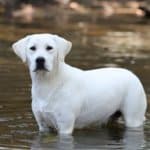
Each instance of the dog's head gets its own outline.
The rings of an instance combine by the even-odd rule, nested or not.
[[[13,49],[16,54],[17,55],[21,58],[23,62],[27,62],[28,66],[29,64],[30,71],[36,72],[39,71],[52,71],[54,68],[56,63],[59,63],[60,61],[64,61],[65,57],[69,52],[71,49],[72,43],[68,41],[63,38],[56,35],[48,34],[35,34],[27,36],[13,44]]]

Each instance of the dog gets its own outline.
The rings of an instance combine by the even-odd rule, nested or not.
[[[32,81],[32,110],[38,125],[40,132],[48,132],[50,128],[54,128],[60,135],[67,135],[72,134],[74,128],[82,128],[94,124],[99,124],[106,123],[113,114],[118,111],[122,114],[125,126],[131,128],[135,128],[143,126],[147,104],[146,96],[142,85],[138,77],[128,70],[121,68],[106,68],[83,71],[83,70],[71,66],[65,63],[65,57],[70,51],[72,46],[71,42],[57,35],[45,33],[40,34],[35,34],[29,35],[19,40],[12,45],[14,51],[22,60],[22,61],[28,65]]]

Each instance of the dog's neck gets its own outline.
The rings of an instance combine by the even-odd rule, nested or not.
[[[63,64],[60,64],[59,68],[56,69],[58,70],[54,70],[50,72],[37,72],[39,73],[30,72],[32,81],[32,96],[34,97],[39,97],[36,99],[42,99],[44,100],[46,96],[47,98],[55,94],[57,94],[56,92],[59,88],[63,87],[66,82],[66,81],[68,74],[67,76],[66,71],[68,64],[67,66],[64,62]],[[36,93],[36,95],[34,96],[33,95]]]

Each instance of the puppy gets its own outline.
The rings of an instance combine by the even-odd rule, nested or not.
[[[65,57],[70,51],[72,46],[71,42],[68,41],[63,38],[56,35],[50,34],[34,34],[25,37],[12,45],[13,49],[16,54],[28,65],[32,81],[32,109],[40,131],[44,132],[49,130],[49,128],[55,128],[59,134],[72,134],[74,128],[82,128],[89,125],[99,123],[106,123],[112,114],[118,111],[122,113],[126,127],[138,127],[142,126],[145,119],[145,113],[147,105],[145,93],[142,85],[139,79],[134,74],[129,71],[125,69],[117,68],[106,68],[86,71],[67,65],[64,61]]]

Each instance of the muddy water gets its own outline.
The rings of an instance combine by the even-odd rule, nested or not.
[[[81,131],[75,131],[72,137],[59,137],[55,134],[48,134],[42,135],[38,133],[38,128],[31,111],[31,103],[30,90],[31,84],[27,68],[13,53],[11,49],[11,44],[18,39],[29,33],[47,32],[60,34],[73,42],[72,52],[68,56],[66,61],[70,64],[83,69],[87,69],[103,67],[123,67],[131,70],[137,74],[140,77],[146,91],[149,100],[150,94],[150,33],[149,22],[139,19],[127,18],[123,19],[121,18],[107,19],[101,18],[98,16],[94,17],[90,15],[85,16],[72,14],[65,17],[58,16],[57,18],[53,17],[37,20],[32,23],[26,24],[7,19],[1,19],[0,22],[0,149],[11,149],[15,148],[22,149],[62,149],[66,150],[77,149],[122,149],[128,150],[143,149],[150,149],[150,114],[147,110],[147,118],[143,131],[133,131],[126,129],[120,125],[111,125],[108,127],[104,127],[97,129],[92,129]]]

